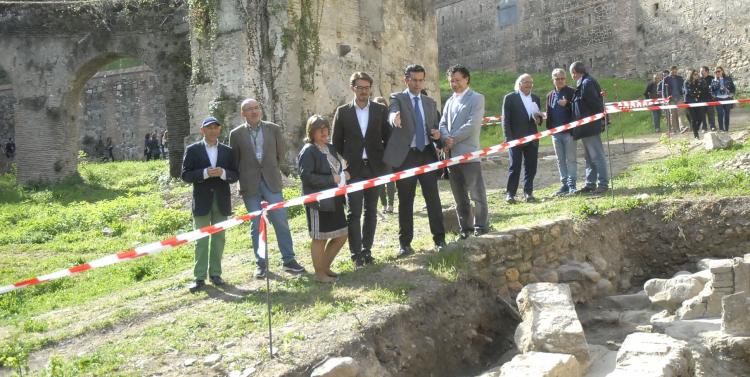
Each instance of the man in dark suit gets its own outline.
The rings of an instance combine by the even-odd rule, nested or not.
[[[229,137],[230,145],[239,173],[240,192],[248,212],[261,210],[261,202],[275,203],[283,200],[282,189],[281,167],[286,165],[285,145],[280,126],[263,120],[261,105],[256,99],[245,99],[241,105],[241,112],[246,122],[232,130]],[[301,273],[306,271],[296,260],[285,207],[267,213],[268,218],[274,228],[282,258],[284,270],[291,273]],[[266,258],[262,258],[258,253],[259,217],[252,219],[251,234],[256,261],[255,278],[264,278],[267,270]]]
[[[208,117],[202,123],[200,131],[203,136],[203,140],[188,146],[184,154],[181,177],[184,181],[193,184],[193,198],[192,211],[194,222],[194,230],[224,221],[232,212],[229,184],[238,181],[237,169],[229,147],[218,142],[218,138],[221,132],[221,125],[215,117]],[[225,235],[222,231],[196,241],[195,249],[194,282],[188,287],[191,293],[204,287],[207,273],[213,285],[224,285],[225,281],[221,277],[221,262],[225,241]]]
[[[425,69],[419,65],[413,64],[406,67],[404,80],[408,88],[402,92],[390,94],[389,122],[392,126],[391,133],[387,143],[383,160],[387,165],[393,167],[395,171],[400,171],[437,161],[436,147],[433,143],[440,143],[441,136],[439,130],[436,104],[433,99],[421,93],[425,83]],[[445,247],[445,235],[442,211],[437,182],[437,173],[434,171],[417,176],[403,179],[396,182],[399,201],[399,237],[400,249],[397,256],[401,257],[412,254],[411,242],[413,238],[413,204],[418,180],[426,203],[430,228],[438,252]]]
[[[385,146],[389,136],[388,111],[386,107],[369,99],[373,81],[367,73],[356,72],[350,76],[351,89],[355,96],[352,102],[338,107],[335,113],[332,124],[332,143],[337,151],[341,152],[348,165],[346,169],[351,177],[351,182],[356,182],[376,177],[385,174],[387,169],[382,160]],[[381,187],[377,186],[348,194],[348,238],[352,261],[358,267],[374,262],[371,252],[377,223],[377,204]],[[364,203],[364,223],[360,225]]]
[[[530,74],[522,74],[517,79],[515,85],[515,91],[505,95],[502,106],[503,129],[506,142],[517,139],[537,133],[537,127],[542,121],[540,110],[540,98],[532,93],[533,79]],[[506,203],[512,204],[516,202],[515,198],[519,182],[521,166],[523,163],[524,169],[524,198],[526,202],[532,202],[536,200],[533,195],[533,183],[537,168],[538,151],[539,141],[535,140],[528,143],[513,147],[509,151],[510,166],[507,187]]]

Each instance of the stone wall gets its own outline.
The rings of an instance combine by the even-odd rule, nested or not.
[[[537,282],[568,283],[576,302],[585,302],[593,298],[642,286],[646,279],[657,277],[670,277],[681,269],[694,269],[694,265],[704,257],[725,258],[744,255],[750,247],[750,199],[741,197],[714,201],[681,201],[667,202],[628,211],[622,210],[585,220],[562,220],[475,238],[470,238],[462,244],[468,259],[468,277],[490,284],[503,295],[517,294],[525,284]]]
[[[164,109],[164,101],[157,75],[146,66],[131,68],[99,72],[86,83],[81,100],[83,109],[79,133],[79,148],[92,156],[99,156],[103,154],[103,147],[107,137],[111,137],[114,146],[113,153],[116,159],[143,159],[144,137],[146,133],[160,132],[166,129],[166,119]]]
[[[224,119],[226,125],[240,125],[239,104],[243,98],[255,98],[261,101],[266,119],[281,124],[289,140],[288,160],[292,161],[300,149],[306,118],[315,113],[331,116],[338,105],[351,100],[348,78],[355,71],[366,71],[375,79],[373,95],[386,96],[392,92],[404,90],[402,70],[407,63],[420,63],[427,69],[427,90],[439,100],[438,86],[436,28],[432,0],[405,1],[387,0],[381,2],[337,0],[247,1],[221,0],[216,11],[216,34],[203,39],[194,29],[191,43],[193,60],[193,95],[189,97],[192,123],[210,113]],[[317,61],[310,56],[301,62],[299,57],[317,39],[320,51]],[[317,33],[299,30],[301,16],[317,27]]]
[[[6,143],[9,137],[14,137],[15,133],[15,123],[14,119],[15,115],[15,96],[14,98],[11,85],[0,85],[0,145]]]
[[[675,64],[682,67],[724,65],[744,89],[748,86],[750,62],[743,52],[750,48],[750,29],[746,26],[750,21],[750,3],[739,0],[722,1],[718,0],[632,0],[616,2],[597,0],[584,0],[565,4],[552,0],[445,0],[436,2],[439,51],[439,66],[443,69],[452,64],[461,63],[473,69],[498,69],[508,71],[547,72],[577,60],[584,61],[595,75],[645,77],[655,70]]]

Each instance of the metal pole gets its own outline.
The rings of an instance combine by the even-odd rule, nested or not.
[[[265,219],[265,210],[268,206],[268,202],[264,201],[261,204],[263,210],[260,219],[264,232],[258,236],[261,237],[266,237],[263,243],[265,259],[265,266],[266,286],[267,290],[266,295],[268,318],[269,348],[269,355],[272,360],[274,357],[272,335],[272,314],[271,297],[270,278],[269,274],[270,270],[270,264],[267,240],[267,225]]]

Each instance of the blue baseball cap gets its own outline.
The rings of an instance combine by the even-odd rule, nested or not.
[[[202,121],[202,125],[201,128],[206,127],[212,124],[216,124],[220,126],[221,126],[221,123],[215,117],[211,117],[211,116],[206,118]]]

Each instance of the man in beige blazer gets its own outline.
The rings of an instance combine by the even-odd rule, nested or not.
[[[229,142],[239,174],[240,192],[248,212],[260,210],[262,201],[275,203],[283,200],[282,191],[281,166],[285,164],[285,143],[281,131],[281,127],[273,123],[261,120],[262,116],[261,104],[256,99],[245,99],[241,105],[241,113],[246,122],[230,131]],[[296,261],[288,222],[286,208],[269,211],[267,216],[274,228],[282,257],[284,271],[300,274],[306,270]],[[251,234],[257,267],[254,274],[255,278],[265,278],[267,267],[266,259],[260,257],[258,253],[259,218],[252,219]]]

